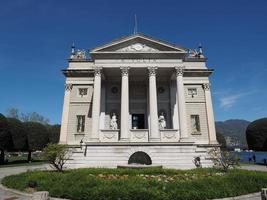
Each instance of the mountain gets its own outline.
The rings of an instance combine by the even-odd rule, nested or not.
[[[245,120],[239,119],[229,119],[231,120],[221,121],[215,122],[216,130],[216,132],[222,133],[225,137],[227,144],[227,146],[242,147],[247,147],[246,136],[246,129],[250,122]]]

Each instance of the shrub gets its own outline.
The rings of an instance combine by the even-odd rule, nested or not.
[[[56,144],[51,143],[47,145],[48,146],[44,148],[43,153],[45,158],[51,165],[53,167],[57,170],[59,171],[63,171],[63,167],[64,165],[70,157],[71,156],[71,152],[67,146],[68,145]]]
[[[201,200],[228,197],[257,192],[262,188],[267,186],[267,174],[262,172],[239,170],[230,170],[226,173],[221,173],[215,169],[205,169],[201,168],[193,170],[175,170],[155,169],[151,170],[147,169],[142,170],[112,169],[102,169],[81,169],[67,170],[63,173],[58,173],[54,171],[34,171],[10,176],[4,178],[2,183],[6,186],[21,190],[25,190],[29,185],[29,181],[36,181],[36,190],[39,191],[45,190],[50,192],[51,196],[76,200],[112,200],[116,199],[127,200]],[[157,176],[164,175],[168,177],[177,177],[172,181],[158,180]],[[120,175],[120,178],[115,178],[115,175]],[[188,180],[189,176],[192,179]]]
[[[263,118],[258,120],[257,120],[249,124],[246,131],[246,136],[249,149],[257,151],[267,151],[267,118]]]
[[[209,151],[208,155],[209,153],[210,158],[213,162],[214,166],[219,168],[226,172],[230,168],[234,168],[239,165],[240,158],[233,152],[225,151],[219,149],[221,148],[213,148]]]

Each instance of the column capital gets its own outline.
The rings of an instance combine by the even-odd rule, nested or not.
[[[149,76],[155,76],[156,74],[157,67],[148,67]]]
[[[121,71],[121,75],[124,76],[128,76],[130,67],[120,67]]]
[[[65,91],[71,91],[73,86],[72,84],[68,83],[66,83],[65,86]]]
[[[207,91],[211,90],[210,89],[210,83],[205,83],[202,85],[204,90]]]
[[[101,76],[102,71],[102,67],[94,67],[94,76]]]
[[[183,76],[184,71],[185,67],[183,66],[176,66],[175,68],[176,72],[176,76]]]

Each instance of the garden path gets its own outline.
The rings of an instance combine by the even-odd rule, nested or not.
[[[41,164],[43,165],[26,166],[12,167],[0,168],[0,182],[3,177],[11,175],[20,173],[25,172],[29,170],[35,170],[48,169],[50,165],[46,164]],[[24,194],[18,194],[0,187],[0,200],[31,200],[31,197],[23,195]]]

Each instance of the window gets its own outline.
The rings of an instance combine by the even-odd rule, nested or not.
[[[197,96],[197,88],[188,88],[188,95],[194,97],[196,94]]]
[[[77,115],[77,132],[80,132],[78,133],[83,132],[84,132],[85,124],[85,115]]]
[[[79,88],[79,95],[83,97],[83,96],[87,95],[87,90],[89,89],[85,88]]]
[[[199,134],[200,132],[200,124],[199,115],[191,115],[191,126],[192,134]]]

